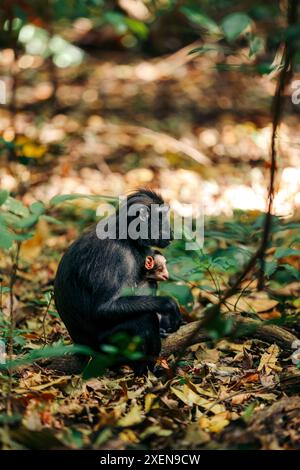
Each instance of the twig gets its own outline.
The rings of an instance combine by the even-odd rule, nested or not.
[[[10,279],[10,286],[9,284],[10,290],[10,319],[8,337],[8,361],[11,362],[13,358],[13,340],[16,321],[14,309],[14,288],[17,277],[18,266],[19,262],[19,258],[21,243],[19,240],[16,245],[16,250],[15,259],[12,258],[12,265]],[[8,389],[6,399],[6,410],[8,415],[12,415],[11,402],[12,376],[12,371],[13,370],[9,369],[9,374]]]
[[[48,344],[47,343],[46,327],[45,323],[47,315],[49,311],[50,307],[53,297],[54,294],[53,291],[51,291],[49,300],[47,303],[45,311],[43,316],[42,323],[43,333],[43,337],[44,345]]]
[[[277,134],[282,115],[282,105],[284,90],[288,80],[288,75],[292,75],[292,69],[291,69],[294,52],[287,39],[284,44],[284,47],[282,59],[282,66],[278,78],[275,92],[272,103],[272,130],[270,156],[270,179],[268,195],[268,207],[265,219],[259,259],[260,265],[258,288],[260,290],[264,289],[265,279],[265,255],[268,245],[272,224],[272,214],[274,195],[274,186],[277,166],[276,161],[276,157],[277,153],[276,148]],[[297,12],[298,0],[290,0],[288,4],[287,25],[291,26],[297,23]]]

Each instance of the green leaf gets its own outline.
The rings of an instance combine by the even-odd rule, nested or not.
[[[189,55],[195,53],[203,54],[209,52],[221,52],[226,53],[228,50],[217,45],[206,45],[198,47],[197,47],[188,52]]]
[[[38,216],[42,215],[45,211],[45,207],[43,203],[41,201],[37,201],[30,205],[30,209],[31,213],[37,216]]]
[[[208,31],[213,34],[217,34],[221,32],[220,31],[219,27],[215,21],[206,15],[201,12],[198,7],[188,6],[184,6],[180,8],[180,10],[190,21],[208,30]]]
[[[16,241],[18,241],[23,242],[23,241],[31,239],[34,235],[34,233],[32,232],[27,232],[29,233],[15,234],[14,237]]]
[[[4,225],[7,225],[15,229],[18,229],[21,218],[18,216],[9,212],[7,212],[1,214],[0,219]]]
[[[251,18],[245,13],[240,13],[236,12],[228,15],[222,19],[221,23],[223,31],[225,36],[228,41],[233,41],[238,38],[243,31],[247,28],[251,22]]]
[[[287,272],[298,280],[300,280],[300,272],[294,266],[287,264],[283,264],[279,266],[287,271]]]
[[[249,404],[246,408],[242,415],[242,418],[245,423],[248,424],[251,420],[257,406],[257,401],[253,401],[255,402]]]
[[[182,256],[172,260],[168,263],[169,269],[172,274],[172,277],[183,278],[186,276],[188,276],[192,273],[194,273],[200,271],[200,266],[199,261],[193,259],[193,258],[185,256]]]
[[[100,196],[93,195],[73,194],[67,194],[65,195],[57,195],[53,197],[50,201],[50,205],[57,205],[64,202],[69,201],[80,199],[87,199],[95,201],[106,200],[112,201],[113,202],[117,201],[117,197],[113,197],[98,195]]]
[[[112,361],[110,357],[106,355],[102,355],[98,354],[98,355],[92,358],[84,369],[82,374],[83,380],[87,380],[91,378],[103,375],[107,368],[112,365]]]
[[[277,249],[276,250],[274,256],[277,259],[282,258],[288,256],[294,255],[295,256],[299,256],[300,254],[300,250],[293,249],[291,248],[281,247]]]
[[[28,217],[29,215],[29,211],[27,207],[20,201],[10,196],[6,199],[6,200],[3,206],[3,209],[5,209],[11,212],[16,215],[18,215],[22,217]]]
[[[28,207],[24,206],[22,202],[10,196],[6,199],[3,208],[11,212],[16,215],[22,216],[23,217],[27,217],[29,216],[29,212]]]
[[[3,190],[1,191],[0,192],[0,206],[6,201],[9,196],[9,192],[7,190]]]
[[[19,223],[19,227],[20,229],[24,229],[29,228],[36,224],[38,220],[38,216],[34,215],[29,215],[28,217],[21,219]]]
[[[125,16],[119,12],[111,11],[112,10],[108,11],[103,15],[105,20],[106,21],[114,26],[116,30],[119,34],[123,34],[127,32],[128,28],[126,23],[125,22]]]
[[[171,296],[177,299],[180,304],[185,306],[186,307],[193,302],[193,297],[190,288],[186,285],[179,285],[174,283],[164,282],[160,284],[159,291],[160,295],[166,295]]]
[[[8,249],[12,246],[14,239],[14,238],[4,227],[0,226],[0,248],[4,249]]]
[[[118,353],[118,347],[114,345],[110,344],[103,344],[101,348],[103,352],[105,352],[109,354],[114,354]]]
[[[1,287],[0,285],[0,290],[2,294],[5,293],[6,293],[10,292],[10,288],[5,286],[6,287]]]
[[[250,58],[255,55],[263,49],[263,43],[262,39],[257,36],[252,36],[249,41],[249,56]]]
[[[51,216],[46,215],[42,215],[40,218],[50,223],[58,225],[62,225],[64,223],[62,222],[56,218],[55,218]]]
[[[146,39],[148,36],[149,31],[147,26],[142,22],[132,18],[127,18],[126,17],[125,22],[130,30],[130,31],[138,36],[143,39]]]
[[[264,62],[265,63],[260,63],[256,65],[257,72],[262,75],[269,74],[274,71],[276,67],[274,66],[270,63]]]
[[[268,261],[265,263],[265,267],[264,271],[266,276],[269,277],[276,271],[277,267],[278,266],[276,261],[272,260],[273,261]]]
[[[71,354],[82,354],[90,356],[94,354],[94,351],[90,348],[86,346],[73,344],[69,346],[64,345],[52,346],[46,347],[41,349],[35,350],[19,359],[14,360],[10,362],[9,361],[4,364],[0,364],[0,370],[11,370],[18,367],[22,365],[33,363],[39,359],[54,357]]]

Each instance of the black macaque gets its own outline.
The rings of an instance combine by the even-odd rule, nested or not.
[[[159,356],[161,346],[159,318],[157,314],[168,317],[171,331],[176,331],[180,326],[182,319],[177,303],[170,297],[149,295],[124,295],[124,289],[136,287],[143,281],[145,257],[154,255],[153,247],[164,248],[169,245],[173,237],[168,218],[167,207],[161,197],[153,191],[142,189],[129,196],[126,201],[113,215],[101,222],[102,232],[97,228],[83,235],[72,244],[61,259],[56,276],[54,287],[54,295],[56,307],[73,341],[78,344],[88,345],[98,352],[101,345],[115,333],[124,332],[131,336],[139,336],[142,340],[141,346],[145,359],[131,364],[136,374],[141,376],[148,368],[153,369],[156,357]],[[138,233],[130,229],[136,222],[147,231]],[[115,226],[115,237],[111,236],[111,228]],[[103,230],[107,232],[107,236],[103,236]]]

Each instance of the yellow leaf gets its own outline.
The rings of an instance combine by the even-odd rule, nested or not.
[[[227,418],[227,411],[226,413],[220,414],[212,417],[211,419],[210,428],[209,427],[210,432],[218,433],[219,432],[223,430],[230,422]]]
[[[144,413],[143,415],[142,409],[138,404],[134,404],[131,408],[127,414],[118,421],[118,425],[122,427],[132,426],[141,423],[145,418]]]
[[[199,420],[199,425],[201,428],[211,432],[217,433],[223,430],[230,422],[228,418],[230,417],[230,413],[226,411],[223,412],[218,414],[210,418],[206,416],[201,417]]]
[[[46,221],[42,219],[40,219],[37,224],[35,233],[33,237],[23,242],[21,247],[20,254],[23,259],[27,261],[31,261],[35,259],[40,253],[43,247],[45,241],[49,235],[49,229],[48,225]]]
[[[156,399],[156,395],[151,393],[147,393],[145,397],[145,413],[148,413],[151,409],[155,399]]]
[[[122,431],[119,436],[120,436],[121,440],[127,443],[134,443],[138,442],[138,438],[135,432],[130,429],[125,429],[127,430]]]
[[[185,384],[181,389],[173,387],[171,387],[172,392],[184,403],[189,406],[197,405],[205,409],[209,409],[211,411],[216,414],[221,412],[225,410],[224,406],[219,404],[214,405],[214,402],[200,396],[192,390]]]

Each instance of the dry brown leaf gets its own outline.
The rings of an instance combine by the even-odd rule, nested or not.
[[[186,429],[186,434],[183,439],[183,445],[187,447],[188,449],[192,445],[199,445],[207,443],[210,439],[209,434],[202,429],[199,423],[200,422],[193,422],[189,424],[188,425]]]
[[[241,393],[237,395],[233,397],[232,396],[231,403],[234,405],[238,405],[242,404],[246,401],[251,397],[251,394],[249,393]]]
[[[197,360],[205,362],[218,362],[220,356],[220,352],[216,349],[207,349],[203,348],[201,349],[199,348],[195,353]]]
[[[270,374],[275,371],[281,371],[282,369],[281,367],[277,365],[278,358],[279,352],[279,348],[276,344],[272,344],[262,356],[257,370],[260,371],[264,371],[266,375]]]
[[[262,385],[266,388],[273,388],[277,385],[279,380],[278,377],[273,374],[262,373],[260,376],[260,381]]]
[[[257,373],[256,373],[247,374],[247,375],[241,379],[241,383],[247,383],[258,382],[259,380],[259,374]]]
[[[27,381],[25,380],[24,379],[23,384],[24,388],[19,388],[14,390],[18,393],[21,393],[28,390],[28,389],[37,391],[41,391],[50,387],[57,385],[66,384],[70,378],[72,376],[63,376],[56,379],[46,383],[44,383],[40,385],[27,385]]]
[[[219,414],[221,412],[225,411],[224,405],[216,404],[215,406],[213,401],[207,399],[200,396],[196,393],[189,387],[185,384],[180,388],[171,387],[172,392],[184,403],[189,406],[197,405],[203,408],[208,409],[215,414]]]
[[[239,312],[265,312],[269,310],[274,308],[278,303],[278,301],[273,299],[269,298],[266,292],[260,291],[262,292],[255,292],[247,296],[235,295],[231,297],[226,300],[226,304],[220,309],[224,312],[232,311]]]
[[[275,289],[277,290],[273,292],[277,294],[277,295],[286,296],[295,296],[299,295],[300,291],[300,282],[296,281],[294,282],[293,282],[288,285],[281,288]]]
[[[281,317],[281,313],[278,310],[274,309],[272,311],[258,314],[259,318],[261,318],[263,320],[270,320],[274,319],[279,318]]]

